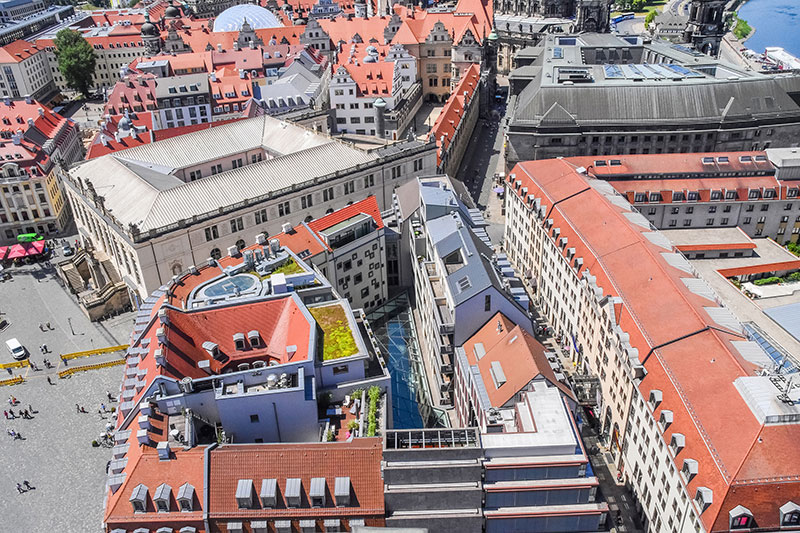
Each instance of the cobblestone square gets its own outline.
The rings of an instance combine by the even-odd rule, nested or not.
[[[13,361],[4,346],[4,340],[15,337],[29,350],[32,361],[42,370],[14,369],[13,374],[25,377],[23,384],[0,387],[4,411],[13,408],[15,415],[22,409],[33,408],[33,419],[1,419],[4,427],[0,434],[0,531],[42,533],[53,531],[82,532],[101,531],[106,464],[110,457],[110,448],[91,446],[111,420],[109,414],[100,416],[100,404],[105,403],[108,408],[118,405],[107,400],[106,392],[116,395],[120,384],[122,366],[77,373],[67,379],[58,379],[57,372],[64,369],[58,354],[127,343],[133,317],[130,313],[99,323],[92,323],[82,314],[75,297],[62,288],[53,267],[44,263],[9,268],[13,280],[0,283],[0,312],[9,325],[0,332],[0,364]],[[84,357],[69,362],[70,367],[118,359],[118,354]],[[19,494],[15,484],[28,480],[35,489]],[[19,432],[24,439],[16,440],[7,434],[8,430]],[[11,394],[21,402],[12,408],[7,401]],[[44,370],[45,356],[57,366]],[[38,347],[45,342],[50,352],[44,356]],[[44,332],[38,326],[49,322],[52,329]],[[83,406],[88,413],[76,413],[75,404]],[[1,379],[11,377],[2,369]]]

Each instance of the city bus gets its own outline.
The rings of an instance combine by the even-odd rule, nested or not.
[[[634,12],[626,12],[620,14],[612,19],[611,21],[613,24],[617,24],[619,22],[632,19],[636,16]]]

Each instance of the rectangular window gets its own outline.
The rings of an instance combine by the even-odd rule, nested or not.
[[[255,222],[258,226],[258,224],[266,223],[267,221],[267,209],[261,209],[261,210],[255,212]]]
[[[217,225],[214,225],[208,228],[205,228],[205,233],[206,241],[210,241],[218,238],[219,234]]]
[[[242,217],[238,217],[238,218],[233,219],[230,221],[231,231],[232,233],[243,230],[243,221]]]
[[[366,188],[374,186],[374,176],[375,175],[371,174],[364,178],[364,188]]]
[[[290,214],[290,204],[287,200],[287,202],[280,203],[278,206],[279,216],[285,216],[289,214]]]
[[[301,197],[301,209],[305,209],[309,208],[313,206],[313,199],[311,194],[308,194]]]
[[[334,188],[330,187],[323,190],[323,201],[326,202],[330,201],[334,199]]]
[[[484,308],[485,312],[489,312],[491,309],[491,295],[485,295],[484,302]]]
[[[250,422],[253,423],[258,423],[259,421],[259,416],[256,414],[251,414],[250,417]]]

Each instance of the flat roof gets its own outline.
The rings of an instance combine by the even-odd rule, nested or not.
[[[764,313],[774,321],[779,326],[800,342],[800,302],[797,302],[764,310]]]
[[[738,227],[728,228],[708,228],[660,230],[678,249],[684,252],[689,251],[745,249],[756,249],[758,245]]]

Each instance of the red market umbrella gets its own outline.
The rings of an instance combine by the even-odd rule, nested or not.
[[[20,244],[15,244],[9,248],[8,254],[6,259],[12,259],[21,258],[26,255],[26,249]]]
[[[6,255],[8,251],[8,247],[7,247],[3,246],[5,247],[0,247],[0,260],[4,260]]]
[[[37,241],[26,243],[24,245],[26,253],[26,256],[30,256],[37,255],[43,253],[45,246],[45,241]]]

